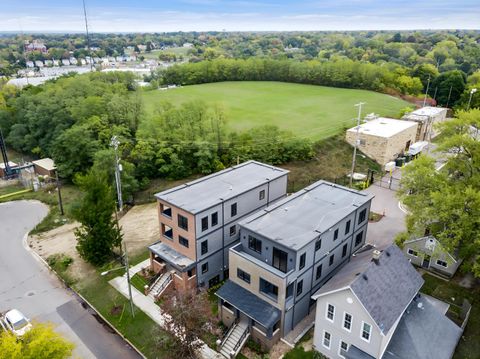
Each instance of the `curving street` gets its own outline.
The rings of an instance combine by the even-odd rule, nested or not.
[[[17,308],[33,321],[48,321],[54,323],[58,331],[75,344],[74,357],[89,359],[93,358],[110,359],[127,358],[141,358],[125,341],[98,322],[89,310],[84,308],[72,292],[64,288],[60,281],[31,253],[24,243],[24,239],[29,231],[47,215],[48,207],[38,201],[17,201],[0,204],[0,311]]]

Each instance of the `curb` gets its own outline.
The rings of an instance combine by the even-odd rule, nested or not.
[[[132,343],[114,326],[99,312],[98,312],[94,306],[79,293],[72,288],[66,283],[62,277],[58,275],[56,271],[51,268],[44,258],[43,258],[28,245],[28,238],[30,234],[26,233],[22,241],[23,247],[28,251],[33,254],[33,257],[46,266],[49,271],[55,274],[55,275],[63,284],[66,288],[74,293],[74,295],[81,299],[85,303],[87,304],[89,308],[93,310],[107,325],[142,357],[142,358],[147,359],[147,357]]]

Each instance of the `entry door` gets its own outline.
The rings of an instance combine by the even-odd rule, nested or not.
[[[431,256],[429,255],[425,255],[423,260],[422,267],[425,268],[429,268],[430,264]]]

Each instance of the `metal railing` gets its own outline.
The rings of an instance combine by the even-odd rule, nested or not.
[[[248,326],[247,326],[241,336],[237,343],[235,345],[233,349],[234,352],[236,353],[241,344],[248,334],[249,333],[249,329]]]
[[[172,275],[170,272],[165,278],[164,281],[160,284],[158,288],[154,294],[154,296],[159,296],[170,282],[173,280]]]
[[[225,343],[229,337],[231,333],[235,329],[238,324],[239,320],[237,317],[235,320],[229,328],[224,331],[221,341],[220,347],[223,347]]]

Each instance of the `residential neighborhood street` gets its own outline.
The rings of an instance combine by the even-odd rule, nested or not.
[[[47,206],[35,201],[18,201],[0,204],[0,311],[17,308],[34,322],[53,322],[56,326],[56,330],[75,344],[74,357],[85,359],[94,358],[140,358],[140,356],[117,335],[112,333],[94,318],[91,312],[84,308],[73,293],[64,288],[61,282],[24,246],[26,234],[49,212]]]

